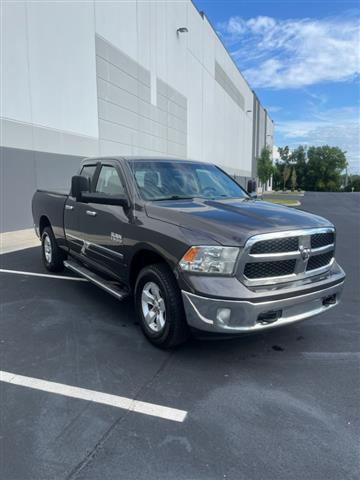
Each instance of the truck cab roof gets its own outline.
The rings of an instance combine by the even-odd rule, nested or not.
[[[127,156],[121,156],[115,155],[113,156],[106,156],[88,157],[84,159],[81,163],[83,164],[87,163],[100,162],[108,160],[129,161],[133,162],[134,161],[154,161],[159,162],[159,161],[180,163],[181,162],[198,163],[210,165],[210,162],[205,162],[199,161],[192,159],[179,158],[160,156],[131,156],[125,155]]]

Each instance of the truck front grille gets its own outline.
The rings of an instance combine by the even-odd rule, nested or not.
[[[314,275],[321,274],[329,270],[333,262],[335,246],[335,229],[330,228],[322,228],[264,234],[251,237],[247,242],[239,261],[238,270],[238,277],[245,284],[251,286],[268,285],[298,280]]]
[[[292,259],[290,260],[275,261],[269,262],[247,263],[245,267],[244,273],[247,278],[253,279],[257,278],[274,277],[288,275],[292,274],[294,272],[296,260]]]
[[[310,257],[307,264],[306,271],[310,271],[313,270],[329,265],[329,264],[332,259],[334,255],[334,251],[329,251],[331,252],[323,253],[325,254],[314,255]]]
[[[326,232],[328,233],[323,233],[313,234],[311,237],[311,248],[314,249],[322,247],[331,244],[335,243],[334,242],[335,237],[334,232]]]
[[[250,253],[253,254],[260,254],[282,252],[286,252],[297,251],[299,244],[299,237],[290,237],[288,238],[281,238],[268,240],[260,241],[254,244],[251,248]]]

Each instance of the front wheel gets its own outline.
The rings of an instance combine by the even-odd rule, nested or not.
[[[42,247],[42,257],[45,268],[49,271],[54,272],[62,271],[64,267],[63,263],[65,256],[58,246],[54,235],[51,227],[45,227],[41,237]]]
[[[188,327],[185,319],[185,315],[180,291],[175,278],[168,266],[164,264],[156,264],[144,268],[140,273],[137,280],[135,288],[135,305],[140,323],[143,332],[150,342],[159,347],[164,348],[170,348],[182,343],[188,338]]]

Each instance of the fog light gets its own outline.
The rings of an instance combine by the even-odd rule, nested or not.
[[[279,311],[270,311],[262,313],[258,316],[257,323],[264,324],[262,325],[269,324],[276,322],[282,315],[282,310],[277,310]]]
[[[326,306],[335,305],[336,303],[336,294],[333,294],[333,295],[326,297],[322,300],[323,305]]]
[[[231,314],[231,309],[229,308],[220,308],[217,310],[217,314],[216,316],[217,322],[219,325],[223,325],[225,326],[229,325]]]

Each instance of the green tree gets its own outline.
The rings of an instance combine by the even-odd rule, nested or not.
[[[291,173],[291,169],[289,165],[284,165],[282,174],[283,180],[283,190],[287,189],[286,188],[286,184],[290,177]]]
[[[285,190],[287,186],[287,183],[290,177],[291,173],[291,153],[289,147],[285,146],[286,147],[279,147],[278,150],[280,156],[280,160],[277,160],[274,167],[274,171],[273,184],[276,189],[281,189]]]
[[[298,188],[305,189],[306,182],[307,168],[307,161],[306,148],[301,145],[291,152],[291,162],[296,170],[296,181]]]
[[[273,167],[270,148],[264,147],[261,152],[261,154],[257,161],[257,174],[259,178],[262,185],[265,185],[270,179],[273,173]]]
[[[282,188],[282,178],[283,164],[276,160],[274,167],[273,176],[273,188],[276,190],[278,190]]]
[[[279,147],[278,150],[281,160],[286,164],[288,164],[290,161],[290,150],[288,146],[284,146],[286,147]]]
[[[296,188],[297,184],[297,176],[296,169],[294,166],[292,169],[291,180],[291,184],[292,190],[293,192]]]
[[[348,184],[345,189],[345,190],[351,192],[351,191],[360,192],[360,175],[350,175],[348,180]]]
[[[346,168],[347,164],[345,153],[338,147],[331,147],[327,145],[317,147],[313,146],[308,148],[307,157],[308,157],[305,190],[322,191],[335,191],[339,189],[341,184],[341,172]]]

